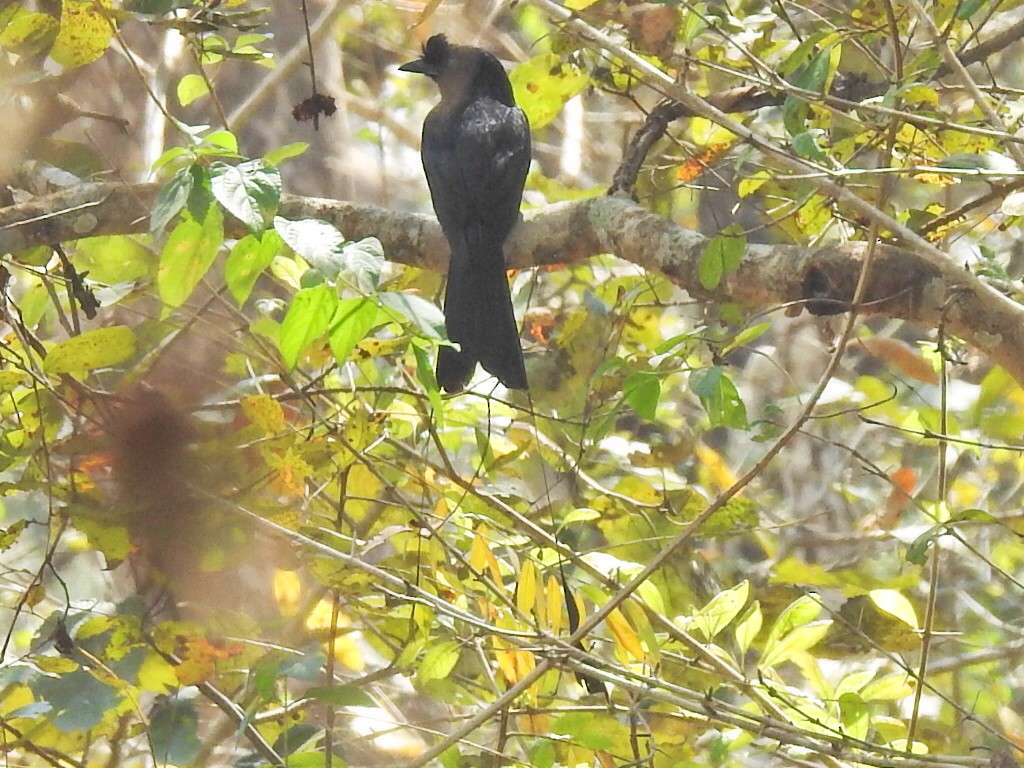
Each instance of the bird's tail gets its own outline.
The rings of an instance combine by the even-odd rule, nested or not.
[[[475,249],[470,255],[469,248],[453,246],[444,305],[447,332],[450,339],[460,344],[460,350],[450,347],[441,347],[436,368],[437,382],[448,392],[461,391],[471,378],[477,362],[509,389],[527,389],[527,377],[505,269],[504,259],[500,243],[495,246]]]

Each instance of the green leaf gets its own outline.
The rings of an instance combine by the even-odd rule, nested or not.
[[[162,251],[157,276],[158,293],[163,302],[171,307],[178,307],[187,299],[212,265],[223,242],[223,218],[219,210],[212,206],[207,209],[205,219],[200,223],[189,214],[185,214],[182,221],[172,231]]]
[[[373,300],[365,298],[339,300],[328,330],[331,349],[339,365],[344,364],[355,346],[366,337],[371,329],[383,321],[384,315]]]
[[[580,507],[569,512],[563,519],[560,527],[564,527],[573,523],[590,521],[600,519],[601,515],[597,510],[585,507]]]
[[[806,68],[793,82],[796,87],[804,90],[822,93],[827,91],[835,74],[841,53],[841,45],[837,43],[832,46],[825,47],[814,56]]]
[[[286,366],[290,371],[294,368],[300,355],[306,350],[313,341],[327,333],[339,301],[335,289],[329,285],[324,284],[314,287],[301,289],[294,296],[281,326],[279,341],[279,349]]]
[[[794,601],[781,612],[772,627],[766,646],[776,642],[784,635],[793,629],[815,620],[820,615],[822,608],[819,601],[810,595],[804,595]]]
[[[545,738],[537,740],[530,753],[530,758],[529,765],[533,768],[553,768],[556,757],[555,749],[552,740]]]
[[[814,128],[809,130],[800,132],[793,136],[791,144],[795,153],[804,158],[820,162],[827,160],[827,155],[823,152],[818,143],[818,139],[826,134],[822,129]]]
[[[126,0],[123,4],[125,10],[133,14],[157,16],[162,15],[176,9],[187,7],[189,0]]]
[[[733,338],[726,346],[723,350],[723,355],[727,353],[751,343],[765,333],[773,325],[769,322],[763,322],[744,329]]]
[[[929,549],[936,539],[946,534],[947,528],[945,524],[932,526],[917,537],[907,548],[906,557],[907,562],[916,565],[923,565],[927,560],[927,554]]]
[[[88,279],[103,284],[111,284],[131,282],[150,275],[155,268],[156,258],[152,251],[141,244],[138,238],[119,235],[111,235],[84,239],[78,241],[75,252],[74,263],[80,273],[88,272]]]
[[[232,249],[225,264],[224,270],[227,286],[236,302],[241,306],[250,295],[256,281],[262,273],[273,261],[284,245],[283,241],[276,231],[264,231],[259,236],[248,235],[240,239]]]
[[[915,611],[910,601],[902,594],[896,590],[890,589],[877,589],[869,592],[869,597],[879,609],[893,616],[906,624],[912,629],[917,630],[919,626]]]
[[[99,680],[86,670],[80,669],[57,677],[39,676],[29,680],[29,686],[36,697],[49,703],[53,708],[47,719],[53,726],[65,733],[89,729],[99,724],[108,712],[120,703],[121,697],[114,689]]]
[[[266,153],[263,158],[267,163],[273,166],[278,166],[284,161],[294,157],[300,156],[308,150],[309,146],[308,142],[295,142],[272,150]]]
[[[857,739],[863,740],[867,738],[871,722],[869,707],[860,696],[855,693],[844,693],[839,697],[840,717],[844,735]]]
[[[178,81],[176,92],[179,102],[183,107],[187,106],[197,99],[209,94],[209,87],[207,81],[201,76],[197,74],[187,74]]]
[[[461,643],[453,640],[439,642],[428,647],[418,665],[416,679],[421,683],[447,678],[458,662],[461,651]]]
[[[274,228],[292,250],[328,279],[334,280],[341,271],[343,264],[340,254],[345,241],[344,236],[332,225],[327,222],[315,219],[288,220],[280,217],[274,217]]]
[[[735,587],[725,590],[714,597],[694,615],[692,625],[701,632],[708,641],[713,639],[732,622],[743,608],[749,596],[749,582],[745,580]]]
[[[346,244],[341,251],[341,263],[346,278],[352,282],[361,290],[367,293],[375,292],[379,286],[380,276],[385,263],[383,247],[379,240],[373,236],[358,241]]]
[[[722,426],[739,429],[745,429],[749,427],[744,404],[735,386],[720,365],[692,372],[687,383],[691,391],[697,396],[708,415],[712,427]]]
[[[630,375],[623,384],[623,395],[626,402],[642,417],[652,421],[656,419],[656,413],[661,391],[660,379],[656,373],[645,371],[639,371]]]
[[[281,177],[276,168],[261,159],[256,159],[233,165],[217,162],[211,164],[210,171],[212,190],[215,197],[226,209],[253,231],[262,230],[273,215],[280,201],[281,187]]]
[[[762,626],[763,618],[759,602],[755,600],[747,609],[737,623],[734,633],[740,653],[745,654],[760,631]]]
[[[112,366],[125,361],[134,356],[136,349],[136,337],[133,330],[124,326],[115,326],[85,332],[62,342],[50,350],[43,364],[44,371],[52,376],[66,374],[78,377],[91,371]]]
[[[312,723],[306,722],[300,722],[283,730],[272,745],[273,749],[278,755],[289,758],[287,764],[291,768],[292,764],[291,755],[297,752],[305,747],[305,758],[299,761],[305,768],[316,768],[321,765],[316,754],[308,748],[312,747],[312,742],[319,732],[318,727]],[[319,760],[323,759],[321,754]]]
[[[326,659],[325,655],[315,646],[307,646],[299,655],[289,654],[282,659],[278,672],[281,676],[300,681],[310,681],[320,678]]]
[[[804,38],[802,42],[777,67],[779,74],[795,83],[797,81],[790,76],[802,67],[811,57],[818,45],[830,34],[828,30],[822,29]]]
[[[510,75],[516,102],[526,114],[532,130],[536,131],[553,121],[563,109],[566,102],[583,91],[590,82],[589,75],[583,70],[554,53],[547,53],[535,57],[515,67]]]
[[[203,137],[200,149],[200,154],[207,155],[212,154],[234,156],[238,154],[238,143],[237,138],[231,131],[225,130],[217,130]]]
[[[193,188],[194,178],[190,167],[186,166],[178,170],[169,182],[162,187],[156,199],[150,219],[150,232],[158,236],[174,216],[184,209]]]
[[[358,687],[350,685],[314,686],[305,692],[305,696],[334,706],[375,706],[376,702],[366,693]]]
[[[735,272],[738,268],[746,249],[746,238],[741,227],[734,224],[728,226],[708,242],[698,264],[698,275],[702,286],[708,290],[713,290],[718,287],[723,277]]]
[[[770,639],[766,644],[764,653],[759,663],[762,667],[776,666],[813,647],[824,637],[833,623],[831,620],[821,620],[797,627],[773,643]]]
[[[424,337],[431,339],[438,340],[446,338],[444,315],[436,305],[414,294],[406,292],[383,292],[377,295],[381,303],[404,321],[411,323]]]
[[[0,552],[6,551],[18,541],[22,533],[27,527],[28,521],[23,519],[13,523],[5,529],[0,530]]]
[[[609,730],[602,722],[603,718],[600,718],[589,712],[571,712],[558,718],[552,726],[552,732],[565,735],[589,749],[599,750],[607,749],[613,745],[614,741],[611,737]]]
[[[872,680],[875,674],[875,670],[863,670],[858,672],[854,672],[847,675],[837,684],[834,693],[835,696],[840,696],[845,693],[857,693]]]
[[[417,378],[426,388],[430,402],[431,408],[439,420],[438,429],[443,428],[444,412],[438,384],[431,359],[426,350],[417,344],[412,344],[412,349],[416,360]]]
[[[985,4],[985,0],[965,0],[957,5],[956,18],[961,21],[969,19],[972,16]]]
[[[664,613],[666,610],[665,602],[660,590],[652,581],[645,581],[638,586],[637,590],[637,594],[647,606],[658,613]]]
[[[787,131],[792,136],[796,136],[804,132],[810,111],[808,104],[797,96],[788,96],[785,100],[783,106],[783,124]]]
[[[967,509],[950,516],[948,520],[939,524],[932,526],[918,536],[907,548],[906,558],[909,563],[922,566],[927,560],[927,553],[933,542],[942,536],[947,535],[952,527],[961,522],[975,522],[998,523],[998,519],[989,513],[979,509]]]
[[[829,89],[836,73],[841,55],[841,45],[837,44],[825,47],[816,54],[801,74],[792,81],[797,88],[818,93],[826,93]],[[810,112],[808,104],[798,96],[790,96],[785,101],[783,107],[783,123],[790,136],[796,136],[804,131],[806,122]]]
[[[915,684],[908,674],[900,672],[888,675],[866,685],[859,693],[864,701],[894,701],[910,695],[914,692]]]
[[[321,768],[326,765],[326,760],[325,751],[321,748],[317,748],[311,750],[291,753],[283,752],[281,753],[287,756],[287,764],[288,768]],[[335,755],[333,764],[339,768],[345,768],[346,764],[340,761],[339,757]]]
[[[682,27],[677,33],[679,40],[689,47],[701,33],[708,29],[710,25],[709,18],[706,14],[706,3],[697,3],[692,5],[685,11],[685,15]]]
[[[192,701],[164,700],[157,703],[151,712],[147,731],[152,746],[154,759],[161,765],[189,765],[200,752],[202,744],[198,736],[198,715]]]

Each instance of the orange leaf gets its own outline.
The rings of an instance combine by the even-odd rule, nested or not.
[[[905,375],[927,384],[938,384],[938,376],[930,362],[923,357],[917,349],[895,339],[874,337],[862,339],[861,344],[864,349],[874,357],[886,363]]]
[[[710,145],[699,154],[691,158],[677,169],[676,178],[684,183],[693,181],[703,173],[715,159],[732,145],[728,142],[721,142]]]

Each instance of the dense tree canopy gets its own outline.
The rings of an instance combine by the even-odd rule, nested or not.
[[[243,0],[25,0],[0,7],[2,126],[0,208],[0,745],[12,765],[465,766],[1013,766],[1024,737],[1022,474],[1024,415],[1024,71],[1024,3],[980,0],[650,2],[602,0],[262,3]],[[505,248],[531,388],[511,393],[480,371],[465,394],[442,395],[432,368],[445,331],[438,300],[449,249],[432,215],[419,161],[419,125],[438,95],[429,82],[397,71],[433,33],[497,54],[531,123],[534,152],[521,221]]]

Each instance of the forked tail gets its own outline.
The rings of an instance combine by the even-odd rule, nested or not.
[[[471,378],[477,362],[509,389],[527,389],[527,376],[500,245],[468,256],[463,248],[453,248],[444,305],[447,332],[450,339],[460,344],[460,350],[450,347],[441,347],[436,368],[437,382],[448,392],[460,392]]]

